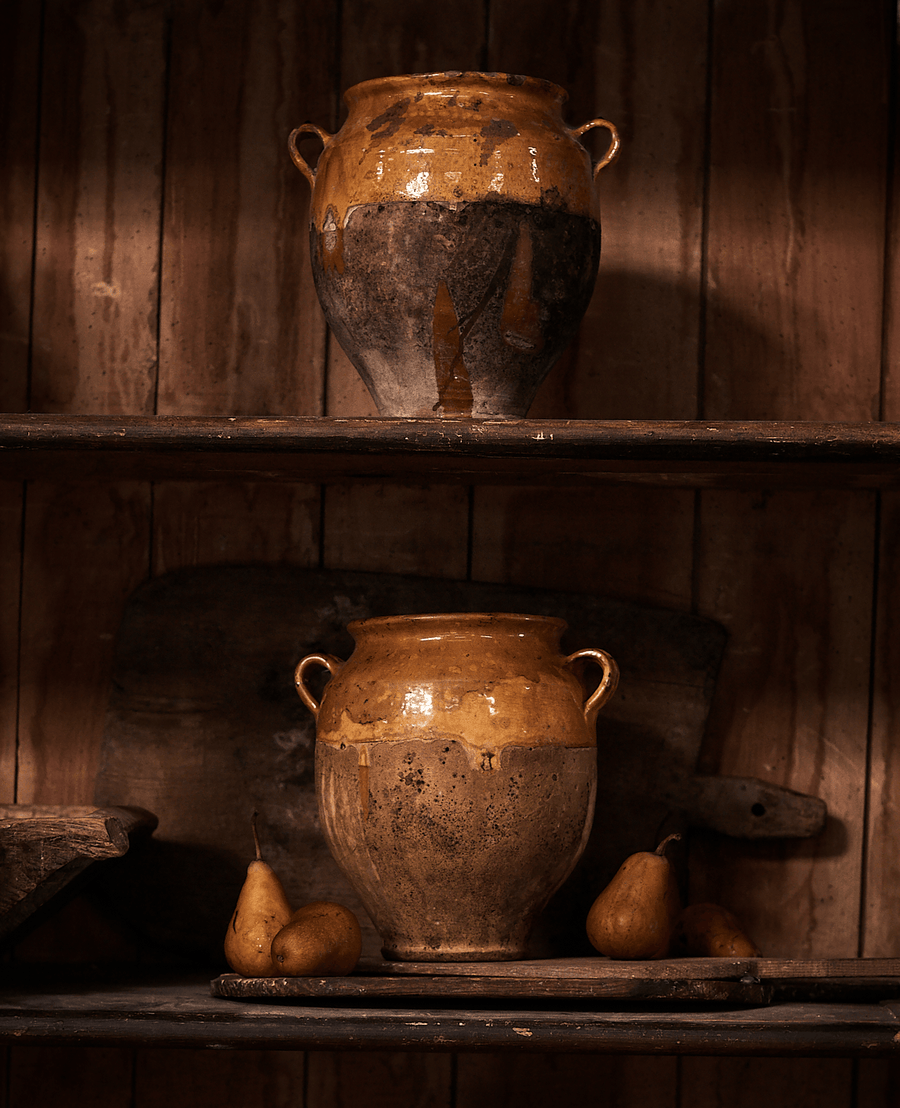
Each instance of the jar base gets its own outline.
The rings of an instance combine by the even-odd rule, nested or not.
[[[527,951],[523,948],[508,949],[500,948],[488,949],[482,948],[474,949],[468,946],[458,948],[448,947],[437,950],[411,947],[382,947],[382,955],[386,961],[394,962],[439,963],[474,963],[522,960],[527,957]]]

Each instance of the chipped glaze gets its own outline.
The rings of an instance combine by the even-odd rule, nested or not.
[[[595,182],[599,171],[616,157],[620,143],[614,125],[599,118],[572,129],[562,119],[565,91],[536,78],[476,72],[390,77],[357,84],[344,95],[350,115],[336,136],[309,122],[294,130],[288,142],[292,159],[313,188],[310,218],[311,260],[317,291],[329,324],[371,392],[382,416],[517,417],[525,414],[538,387],[577,329],[593,291],[600,251],[600,204]],[[580,138],[592,128],[605,128],[611,136],[607,153],[594,166]],[[301,154],[296,140],[308,132],[318,136],[324,147],[314,169]]]
[[[310,654],[295,667],[296,691],[317,719],[316,778],[321,824],[328,844],[379,930],[387,957],[411,960],[486,960],[524,957],[533,919],[571,871],[583,851],[592,822],[596,787],[596,716],[619,680],[616,664],[603,650],[587,649],[563,656],[558,645],[566,623],[554,618],[499,613],[382,617],[348,624],[357,645],[347,662],[330,655]],[[324,666],[331,674],[319,702],[307,686],[311,670]],[[602,676],[589,695],[576,671],[593,661]]]

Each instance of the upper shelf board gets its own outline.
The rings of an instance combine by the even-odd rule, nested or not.
[[[900,424],[881,423],[541,420],[480,420],[353,418],[248,418],[173,416],[89,416],[14,414],[0,416],[0,479],[101,480],[271,480],[294,481],[394,480],[423,482],[600,484],[629,482],[680,487],[773,488],[809,487],[900,488]]]

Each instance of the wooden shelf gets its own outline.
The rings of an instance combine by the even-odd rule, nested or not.
[[[673,1011],[672,1006],[585,1001],[579,1004],[549,1000],[523,1007],[510,1002],[435,1000],[403,996],[393,1004],[304,999],[296,1002],[239,1001],[212,997],[208,979],[105,984],[94,975],[90,981],[22,986],[7,983],[0,998],[0,1041],[31,1045],[140,1045],[242,1049],[307,1049],[572,1052],[729,1055],[884,1056],[900,1054],[900,1002],[775,1003],[761,1006],[689,1005]]]
[[[264,480],[289,481],[395,480],[425,482],[602,484],[627,482],[682,487],[802,487],[900,488],[900,423],[513,420],[509,421],[294,418],[288,419],[23,415],[0,416],[0,479],[94,480]]]

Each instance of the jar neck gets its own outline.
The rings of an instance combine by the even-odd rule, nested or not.
[[[363,108],[367,103],[395,101],[402,98],[430,97],[449,102],[458,95],[492,94],[501,98],[514,97],[520,103],[531,101],[545,110],[561,110],[568,97],[562,88],[544,79],[509,74],[472,71],[404,75],[372,79],[353,86],[344,93],[344,100],[351,111]]]

